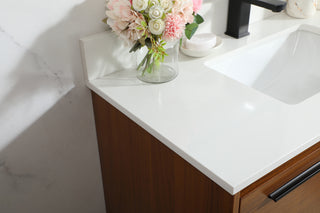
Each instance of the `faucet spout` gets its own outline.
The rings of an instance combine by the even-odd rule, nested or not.
[[[266,9],[268,9],[274,12],[280,12],[285,9],[286,5],[286,1],[280,0],[229,0],[228,20],[227,25],[227,29],[225,34],[231,36],[235,38],[240,38],[249,35],[248,29],[249,21],[250,16],[251,4],[262,7]]]
[[[280,12],[285,9],[286,5],[286,3],[285,1],[277,0],[242,0],[244,1],[250,4],[251,4],[262,7],[266,9],[268,9],[274,12]]]

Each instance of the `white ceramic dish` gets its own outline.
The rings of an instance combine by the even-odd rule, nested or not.
[[[212,47],[216,45],[217,36],[215,34],[211,33],[201,33],[193,36],[190,40],[186,39],[185,40],[184,47],[187,49],[208,50],[208,47]]]
[[[219,47],[223,44],[222,39],[222,38],[217,36],[216,45],[213,47],[207,50],[199,50],[187,49],[185,46],[185,42],[184,40],[180,48],[180,51],[184,54],[188,56],[195,57],[204,57],[211,54],[212,53]]]

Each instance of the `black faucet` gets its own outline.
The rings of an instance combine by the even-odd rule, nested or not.
[[[281,0],[229,0],[228,18],[227,25],[227,30],[225,34],[231,36],[235,38],[240,38],[249,35],[248,29],[250,13],[251,8],[251,4],[265,8],[273,11],[274,12],[280,12],[285,9],[286,5],[286,2]]]

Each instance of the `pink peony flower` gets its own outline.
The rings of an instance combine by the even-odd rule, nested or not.
[[[142,37],[144,31],[143,29],[142,31],[143,27],[141,24],[142,21],[146,22],[145,21],[145,19],[143,15],[139,13],[135,12],[134,13],[135,18],[134,21],[129,24],[127,29],[121,33],[124,38],[128,41],[132,43],[138,40]]]
[[[107,7],[109,10],[113,10],[114,9],[114,5],[118,3],[120,1],[118,0],[111,0],[107,2]]]
[[[172,11],[173,14],[178,15],[184,20],[185,24],[190,23],[192,23],[194,18],[193,15],[193,1],[191,0],[176,0],[173,6]]]
[[[132,14],[131,5],[129,1],[127,0],[110,0],[108,4],[107,3],[107,8],[110,9],[106,11],[106,14],[109,18],[114,19],[119,19],[122,21],[132,21],[134,20]]]
[[[202,0],[193,0],[193,10],[196,14],[201,8],[202,4]]]
[[[170,13],[172,14],[167,15],[165,20],[165,24],[166,26],[162,38],[167,41],[172,41],[181,38],[183,34],[185,27],[185,22],[180,16]]]
[[[131,9],[131,5],[130,1],[126,0],[110,0],[106,7],[110,10],[105,11],[108,18],[107,23],[111,28],[114,32],[129,43],[133,43],[141,38],[144,31],[141,22],[145,20],[143,15]]]
[[[187,24],[188,23],[192,23],[194,21],[193,10],[193,2],[191,1],[186,1],[185,6],[183,9],[184,18]]]
[[[112,29],[115,33],[126,40],[130,43],[131,41],[131,43],[141,38],[143,33],[141,22],[145,20],[142,14],[139,13],[131,9],[131,5],[130,1],[126,0],[110,0],[108,4],[107,5],[108,10],[106,12],[107,18],[108,16],[107,23]],[[139,28],[140,30],[136,29]]]
[[[110,19],[110,17],[107,21],[107,23],[117,35],[121,35],[119,34],[128,27],[128,22],[126,22],[118,20]]]

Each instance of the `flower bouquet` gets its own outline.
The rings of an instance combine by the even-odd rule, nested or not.
[[[124,39],[127,43],[132,45],[130,52],[135,52],[139,50],[143,47],[147,48],[143,56],[137,65],[137,70],[140,71],[139,79],[146,81],[157,83],[173,79],[177,75],[177,71],[170,70],[170,66],[160,66],[165,62],[165,58],[168,57],[169,48],[177,47],[180,39],[180,45],[183,34],[189,39],[193,36],[200,24],[205,20],[197,13],[201,6],[203,0],[109,0],[107,4],[107,10],[106,12],[107,18],[103,21],[108,24],[119,37]],[[151,74],[158,73],[161,77],[161,72],[171,75],[166,77],[165,80],[145,79],[146,74]],[[171,72],[165,72],[169,70]]]

